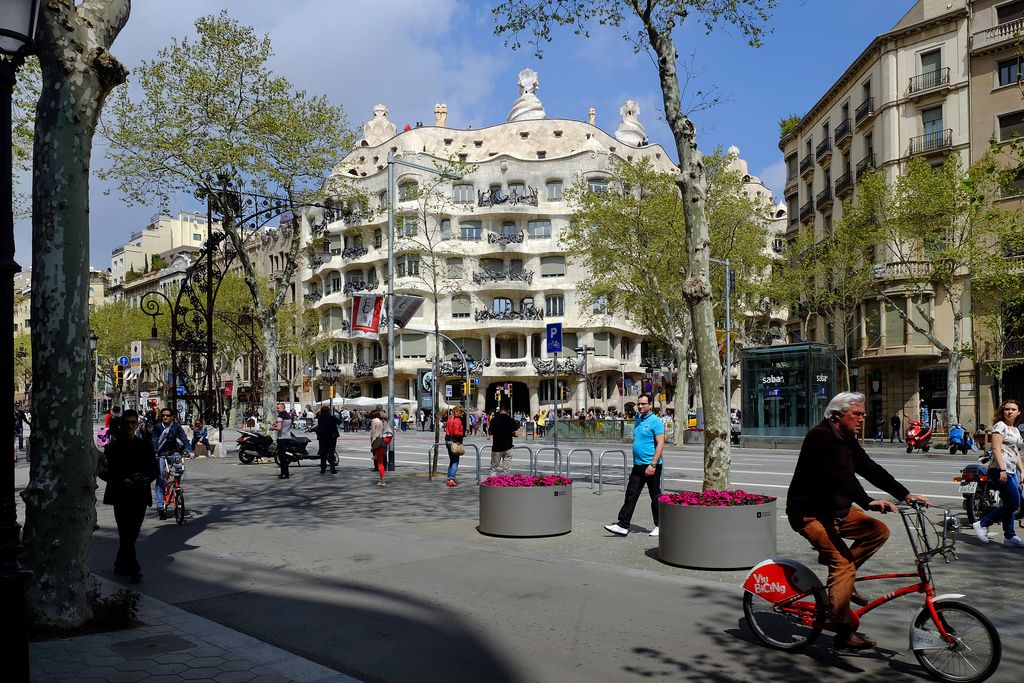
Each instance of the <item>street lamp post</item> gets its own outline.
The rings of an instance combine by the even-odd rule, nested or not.
[[[725,404],[726,416],[726,423],[730,423],[731,395],[731,365],[732,361],[731,346],[731,294],[733,287],[733,280],[734,272],[730,267],[729,258],[721,259],[709,258],[711,262],[725,265],[725,343],[726,351],[725,378],[726,400]]]
[[[582,346],[573,348],[578,358],[581,353],[583,356],[583,368],[584,390],[584,398],[585,402],[584,413],[585,417],[589,412],[589,393],[590,389],[589,380],[588,354],[594,353],[596,349],[591,346]]]
[[[388,272],[387,295],[388,341],[388,405],[387,424],[392,425],[394,410],[395,372],[394,297],[395,261],[395,173],[394,167],[398,165],[441,176],[443,178],[460,179],[462,175],[447,173],[434,168],[395,158],[393,152],[389,150],[387,161],[388,234]],[[393,472],[395,465],[395,435],[393,435],[388,450],[388,460],[387,469]]]
[[[0,16],[0,357],[3,367],[0,379],[0,444],[14,444],[13,410],[14,382],[13,314],[14,302],[14,275],[21,270],[15,259],[13,200],[12,97],[18,68],[22,65],[26,56],[34,50],[33,42],[38,20],[40,0],[6,1],[2,5]],[[0,593],[0,604],[4,604],[4,619],[12,627],[0,641],[0,661],[5,662],[10,680],[29,680],[29,666],[25,603],[25,585],[32,574],[18,562],[20,527],[17,521],[14,481],[14,458],[0,468]]]
[[[89,340],[89,346],[93,362],[93,376],[92,380],[94,415],[94,422],[98,422],[99,408],[97,396],[98,392],[97,384],[98,370],[97,348],[98,338],[94,331],[90,329]]]

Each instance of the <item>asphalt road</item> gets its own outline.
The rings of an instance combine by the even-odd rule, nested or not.
[[[443,477],[427,480],[427,434],[399,434],[396,470],[385,489],[374,486],[365,434],[341,436],[339,475],[321,475],[314,460],[294,470],[291,480],[279,481],[274,464],[241,465],[232,452],[224,459],[189,461],[186,488],[191,513],[184,527],[148,517],[139,546],[145,577],[141,591],[365,681],[614,681],[645,680],[716,681],[926,681],[907,645],[910,620],[923,603],[919,597],[906,597],[870,614],[863,629],[880,642],[880,650],[857,654],[835,652],[827,635],[803,654],[783,654],[758,645],[744,622],[738,586],[746,572],[685,570],[658,562],[656,540],[640,532],[650,527],[649,507],[638,504],[633,535],[612,538],[600,525],[613,521],[621,500],[621,465],[606,465],[604,494],[589,488],[589,462],[573,459],[573,533],[546,539],[499,539],[478,534],[473,449],[463,459],[460,488],[445,488]],[[1004,645],[1003,665],[992,681],[1019,681],[1024,670],[1024,627],[1019,612],[1021,553],[960,534],[958,562],[933,564],[938,593],[962,592],[997,623]],[[936,503],[960,504],[951,479],[969,458],[915,455],[883,447],[876,458],[912,490],[930,496]],[[783,497],[796,459],[795,451],[736,449],[733,455],[733,487]],[[665,484],[671,489],[696,488],[701,482],[701,451],[691,447],[669,451]],[[897,516],[887,515],[893,538],[867,568],[876,572],[912,570],[907,539]],[[107,576],[117,543],[110,509],[102,504],[90,564]],[[780,518],[779,552],[819,569],[809,548]],[[519,451],[512,468],[525,471],[529,459]],[[487,448],[483,437],[468,442]],[[595,454],[613,446],[594,445]],[[540,461],[550,469],[549,452]],[[27,476],[19,464],[19,483]]]

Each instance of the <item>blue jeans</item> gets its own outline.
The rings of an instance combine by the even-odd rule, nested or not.
[[[980,522],[981,526],[986,528],[998,522],[1002,521],[1005,539],[1009,539],[1015,536],[1014,523],[1015,515],[1021,504],[1020,472],[1008,474],[1006,482],[1000,483],[1000,490],[1001,506],[989,512]]]
[[[165,474],[167,467],[167,458],[164,456],[159,456],[158,461],[159,473],[155,483],[156,497],[156,506],[159,511],[165,508]]]

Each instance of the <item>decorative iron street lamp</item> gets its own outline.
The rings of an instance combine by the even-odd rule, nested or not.
[[[173,315],[174,307],[168,297],[161,292],[156,290],[145,293],[141,298],[139,304],[140,310],[145,314],[151,317],[151,333],[149,341],[150,347],[154,349],[159,348],[161,341],[158,336],[158,331],[156,321],[158,317],[164,314],[159,299],[163,299],[172,317],[170,347],[174,348],[175,328],[173,321]],[[178,412],[174,396],[178,381],[178,368],[174,365],[172,353],[172,384],[174,388],[167,402],[168,408],[175,404],[175,412]],[[141,401],[141,375],[136,379],[137,385],[137,405],[140,412],[142,408]]]
[[[89,333],[89,347],[93,362],[92,384],[93,394],[94,418],[94,422],[98,422],[99,409],[97,396],[98,392],[97,382],[98,372],[98,359],[97,352],[98,338],[94,331],[90,328]]]
[[[583,364],[582,373],[584,381],[584,396],[585,402],[584,413],[586,416],[589,412],[589,400],[590,386],[588,362],[588,355],[592,354],[597,350],[592,346],[573,347],[578,357],[583,355]]]
[[[13,314],[14,302],[14,275],[21,270],[15,260],[13,201],[12,99],[17,70],[34,48],[33,44],[38,20],[40,0],[0,0],[0,360],[4,364],[0,376],[0,437],[0,443],[12,444],[14,440],[13,410],[14,382]],[[29,680],[28,644],[25,605],[25,586],[32,574],[18,562],[20,527],[17,521],[14,485],[14,458],[0,468],[0,602],[3,606],[4,619],[12,627],[0,641],[0,661],[4,661],[10,681]]]

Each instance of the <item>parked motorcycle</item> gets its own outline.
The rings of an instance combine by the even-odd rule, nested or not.
[[[988,475],[991,458],[991,454],[986,452],[981,455],[978,463],[972,463],[963,468],[959,477],[954,477],[953,481],[959,484],[959,492],[964,498],[964,507],[970,524],[982,519],[990,510],[1000,506],[999,484],[998,480],[993,481]]]
[[[269,458],[274,457],[277,447],[272,437],[255,431],[247,430],[240,430],[240,434],[237,441],[238,447],[238,458],[244,464],[250,464],[258,458]]]
[[[905,435],[905,441],[907,446],[906,453],[912,453],[915,449],[919,449],[923,452],[927,453],[930,449],[933,432],[931,428],[926,426],[919,421],[910,420],[908,428]]]
[[[958,450],[965,454],[970,450],[976,450],[973,439],[960,423],[956,423],[950,430],[948,435],[949,441],[949,450],[950,454],[955,454]]]
[[[277,448],[274,454],[274,459],[276,464],[280,465],[279,459],[283,457],[289,458],[289,464],[296,464],[301,465],[301,459],[319,459],[319,453],[310,454],[307,450],[307,445],[312,441],[308,438],[301,435],[277,439]],[[329,461],[332,466],[336,466],[339,461],[336,451],[330,454]]]

